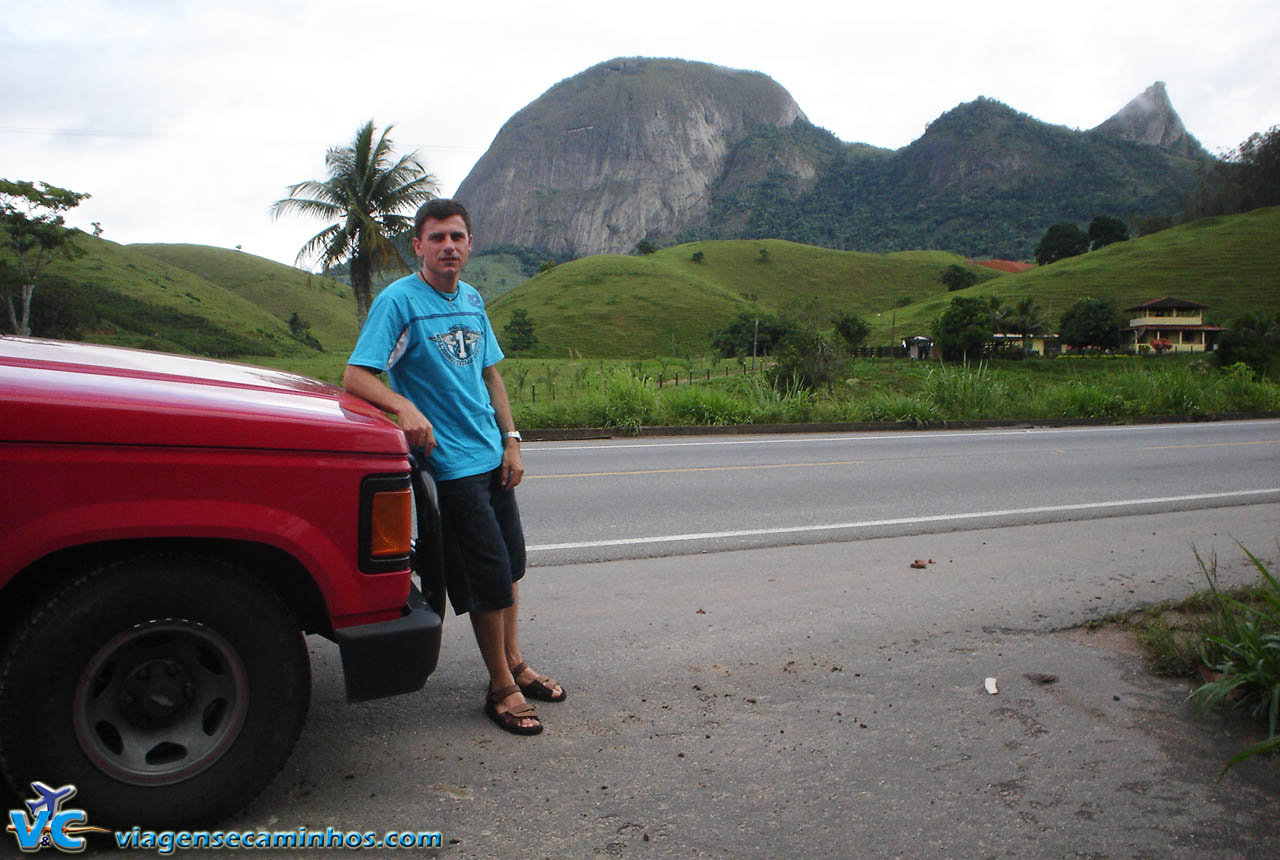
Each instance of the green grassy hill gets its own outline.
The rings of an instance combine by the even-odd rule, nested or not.
[[[344,286],[271,261],[232,250],[195,246],[171,245],[127,246],[81,234],[74,241],[83,254],[73,260],[52,262],[37,288],[32,305],[32,330],[37,335],[176,352],[182,352],[304,368],[316,358],[331,353],[345,355],[355,340],[354,304]],[[310,324],[324,354],[291,335],[288,319],[295,312]]]
[[[1280,311],[1280,206],[1238,215],[1200,220],[1021,273],[1002,275],[957,293],[942,293],[896,311],[896,335],[928,334],[932,323],[956,295],[987,297],[996,296],[1009,303],[1028,296],[1035,298],[1055,328],[1063,311],[1081,297],[1113,298],[1121,310],[1152,299],[1170,296],[1209,305],[1206,316],[1220,325],[1228,325],[1241,315],[1252,310]],[[887,343],[890,335],[887,315],[867,320],[873,325],[867,343]]]
[[[354,298],[345,284],[253,255],[209,246],[177,244],[136,244],[127,246],[127,250],[136,250],[224,289],[266,311],[286,324],[295,313],[310,326],[312,334],[325,350],[347,354],[354,345],[356,335]]]
[[[709,347],[710,333],[740,312],[790,315],[826,328],[834,317],[851,312],[867,317],[909,299],[912,303],[946,292],[938,277],[947,266],[966,261],[946,252],[912,252],[881,254],[837,251],[776,240],[712,241],[680,245],[645,256],[602,255],[571,261],[528,281],[489,306],[491,318],[499,335],[514,310],[522,307],[534,322],[542,356],[634,356],[703,354]],[[992,277],[991,270],[973,267],[980,277]],[[691,258],[701,251],[702,263]]]
[[[472,256],[467,266],[463,279],[475,287],[489,303],[511,291],[527,280],[519,259],[513,255],[500,253],[490,253]]]

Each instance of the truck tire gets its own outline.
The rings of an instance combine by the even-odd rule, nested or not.
[[[112,562],[88,571],[27,613],[0,662],[0,767],[13,790],[27,796],[32,781],[77,787],[76,804],[94,825],[169,827],[209,824],[242,809],[273,779],[291,752],[305,720],[310,692],[309,661],[300,626],[280,598],[247,571],[221,560],[187,555],[154,555]]]

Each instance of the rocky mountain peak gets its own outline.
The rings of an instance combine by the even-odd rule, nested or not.
[[[788,126],[805,116],[787,91],[764,74],[675,59],[619,58],[599,64],[557,84],[510,119],[455,194],[473,213],[477,248],[516,244],[581,254],[630,251],[641,239],[666,240],[674,226],[705,217],[711,189],[720,177],[734,148],[761,125]]]
[[[1192,157],[1209,157],[1202,145],[1187,130],[1171,104],[1164,81],[1158,81],[1123,107],[1120,111],[1092,130],[1106,135],[1136,142],[1155,145],[1177,154]]]

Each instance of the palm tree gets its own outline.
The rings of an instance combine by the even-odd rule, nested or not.
[[[1042,311],[1033,297],[1023,297],[1016,303],[1006,324],[1009,332],[1021,335],[1024,351],[1027,346],[1027,340],[1031,335],[1044,333],[1047,327]]]
[[[1011,311],[1010,307],[1003,302],[1000,297],[992,295],[988,300],[988,310],[993,333],[1006,333],[1008,329],[1008,323]]]
[[[325,220],[336,220],[306,243],[297,255],[297,262],[316,256],[324,269],[349,261],[351,283],[356,301],[358,324],[362,326],[372,301],[372,272],[406,261],[392,239],[412,227],[412,217],[401,213],[435,197],[438,187],[436,176],[427,173],[414,152],[393,162],[392,141],[387,137],[393,126],[389,126],[376,138],[372,119],[357,131],[352,144],[328,148],[325,158],[330,177],[325,181],[309,180],[288,187],[289,197],[275,202],[270,210],[273,220],[286,212]]]

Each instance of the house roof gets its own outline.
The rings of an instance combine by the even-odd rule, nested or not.
[[[1163,298],[1149,301],[1136,306],[1124,309],[1127,311],[1132,311],[1152,309],[1207,309],[1209,305],[1168,297]]]

